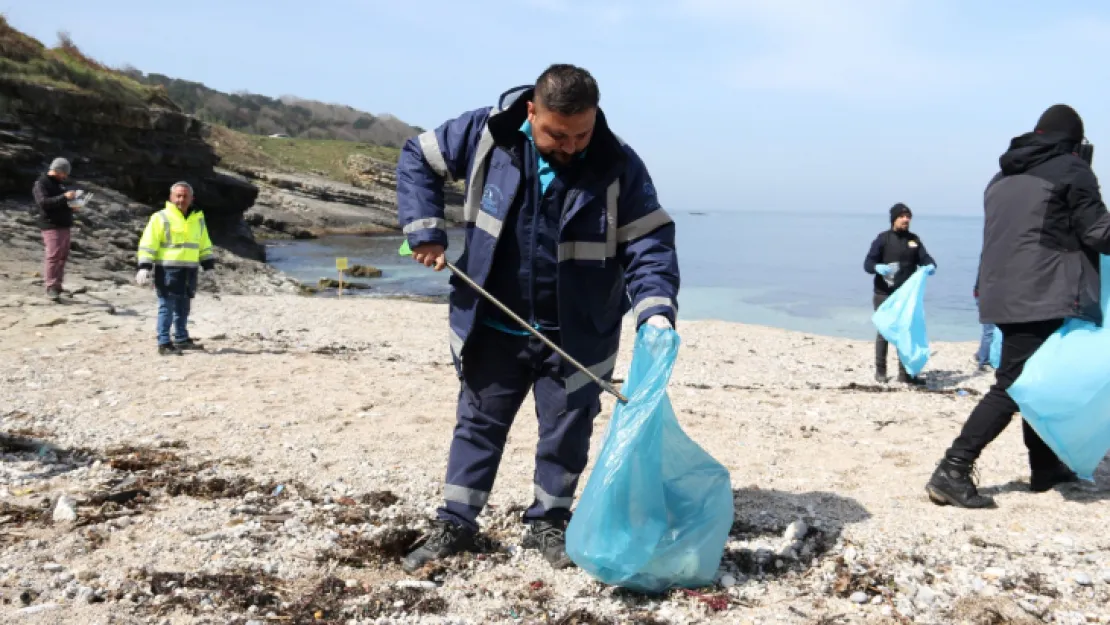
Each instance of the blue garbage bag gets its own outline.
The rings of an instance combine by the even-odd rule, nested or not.
[[[713,584],[733,520],[734,510],[729,472],[682,431],[665,391],[676,359],[680,339],[673,329],[662,330],[645,324],[638,330],[629,376],[622,390],[629,402],[617,405],[604,438],[604,443],[567,530],[567,555],[583,570],[604,583],[654,595],[672,587],[698,587]]]
[[[1102,256],[1101,263],[1103,326],[1076,319],[1070,319],[1042,345],[1026,363],[1022,373],[1007,392],[1019,406],[1022,416],[1059,458],[1082,479],[1093,481],[1094,471],[1110,449],[1110,335],[1108,303],[1110,299],[1110,257]]]
[[[925,292],[925,285],[928,275],[925,269],[919,267],[911,277],[890,295],[882,305],[873,314],[872,321],[881,335],[896,348],[900,360],[907,373],[912,376],[918,375],[924,368],[930,354],[926,329],[924,300]]]
[[[1003,337],[999,328],[995,326],[989,353],[989,361],[992,367],[997,370],[1000,366],[1001,360],[1001,353]]]

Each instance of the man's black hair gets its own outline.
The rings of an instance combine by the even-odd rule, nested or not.
[[[540,75],[535,84],[535,101],[546,109],[561,115],[576,115],[598,107],[600,96],[597,82],[587,70],[568,64],[553,64]]]

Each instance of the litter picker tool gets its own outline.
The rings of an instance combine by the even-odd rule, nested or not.
[[[573,358],[542,333],[537,330],[486,291],[452,263],[445,259],[445,264],[448,269],[487,300],[496,306],[519,325],[545,344],[581,372],[586,375],[604,390],[614,396],[622,403],[627,403],[628,399],[610,383],[602,379]],[[406,240],[402,245],[400,251],[401,255],[412,255]]]

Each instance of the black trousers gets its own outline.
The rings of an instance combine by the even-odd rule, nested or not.
[[[998,325],[1003,337],[1000,365],[996,372],[995,382],[973,411],[958,437],[946,452],[946,456],[972,462],[976,461],[985,447],[1001,434],[1019,408],[1006,391],[1022,373],[1025,363],[1052,334],[1063,325],[1063,319],[1027,323]],[[1055,454],[1023,419],[1023,434],[1025,444],[1028,450],[1030,467],[1033,471],[1055,468],[1060,462]]]
[[[887,361],[889,344],[887,340],[883,337],[881,333],[877,333],[876,337],[875,348],[876,372],[885,376],[887,369]],[[873,296],[873,308],[876,310],[886,301],[889,296],[888,294],[875,293]],[[898,363],[899,372],[902,377],[909,377],[899,359],[895,356]]]

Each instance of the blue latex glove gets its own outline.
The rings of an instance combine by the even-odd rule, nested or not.
[[[878,275],[886,277],[897,271],[899,268],[899,263],[890,263],[888,264],[879,264],[875,266],[875,270]]]
[[[936,269],[935,265],[930,264],[923,267],[924,270],[926,271],[927,275],[934,275],[936,271]]]

